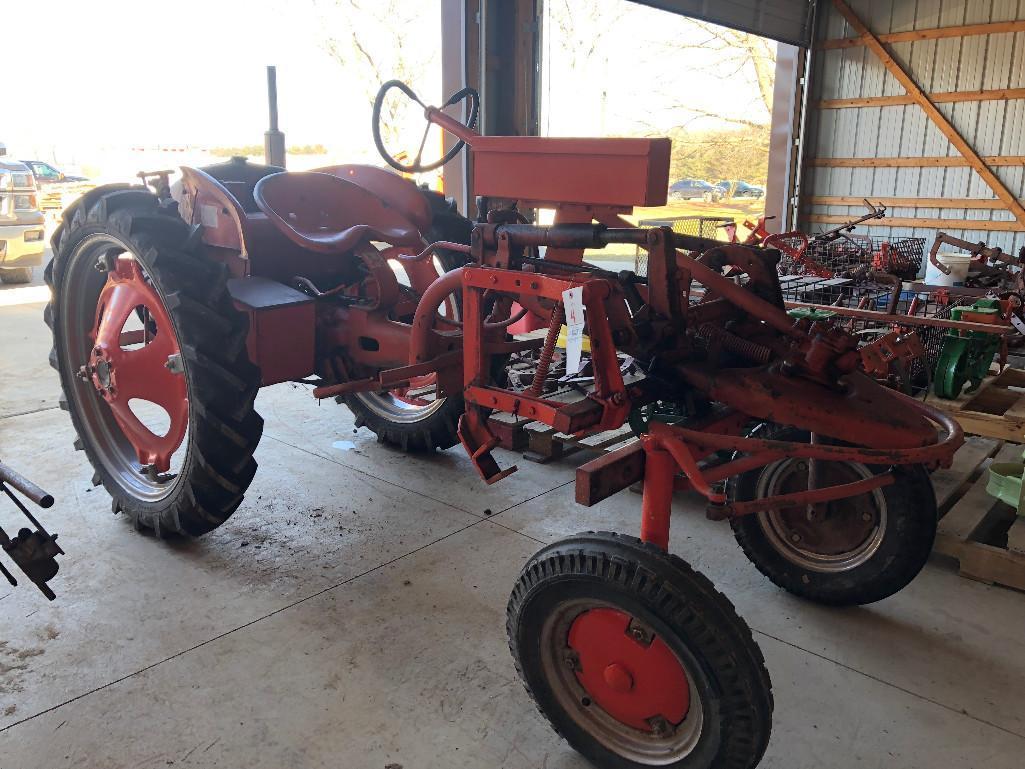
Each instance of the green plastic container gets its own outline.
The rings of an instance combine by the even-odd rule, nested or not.
[[[999,499],[1014,508],[1018,509],[1021,496],[1023,477],[1025,473],[1025,462],[992,463],[988,469],[989,474],[986,489],[989,494]],[[1019,510],[1019,516],[1023,512]]]

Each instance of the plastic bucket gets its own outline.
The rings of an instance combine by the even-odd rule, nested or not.
[[[950,269],[950,275],[944,274],[929,260],[925,277],[925,282],[930,285],[947,286],[961,286],[965,283],[972,258],[970,254],[949,253],[938,253],[936,258],[939,263]]]

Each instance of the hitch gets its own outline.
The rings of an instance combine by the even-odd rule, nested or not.
[[[55,557],[65,553],[56,542],[57,534],[50,534],[13,492],[12,488],[44,509],[53,506],[54,497],[0,461],[0,488],[31,523],[33,528],[21,527],[13,538],[0,526],[0,546],[13,562],[51,602],[57,597],[47,584],[58,572],[59,567]],[[18,585],[17,578],[0,562],[0,572],[13,587]]]

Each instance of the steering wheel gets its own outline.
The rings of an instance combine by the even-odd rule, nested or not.
[[[466,143],[461,139],[441,158],[433,163],[425,164],[421,162],[423,152],[432,123],[428,122],[415,157],[412,163],[405,164],[397,160],[386,150],[381,134],[381,112],[385,98],[390,90],[396,88],[403,92],[407,97],[427,110],[428,106],[423,103],[409,86],[398,80],[391,80],[384,83],[379,90],[374,100],[372,120],[372,131],[375,144],[381,156],[392,168],[405,173],[419,173],[437,169],[454,158]],[[479,109],[479,94],[474,88],[466,87],[456,92],[442,105],[440,109],[457,104],[465,99],[469,100],[470,109],[465,125],[471,129],[476,125]]]

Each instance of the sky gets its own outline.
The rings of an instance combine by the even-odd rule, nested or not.
[[[0,110],[0,138],[9,148],[83,150],[95,145],[177,144],[232,145],[262,143],[267,124],[266,65],[277,65],[280,122],[289,144],[339,143],[362,133],[369,142],[369,109],[364,92],[325,51],[322,8],[309,0],[93,0],[49,0],[45,2],[4,2],[4,60],[26,62],[25,77],[5,78],[3,101],[9,104],[36,105],[34,109]],[[360,125],[353,124],[353,102],[359,103]]]
[[[3,60],[27,62],[19,77],[5,77],[3,103],[23,108],[0,110],[0,139],[15,157],[31,156],[73,164],[86,162],[99,148],[166,145],[233,146],[262,143],[267,124],[265,66],[272,63],[278,67],[279,121],[289,144],[324,143],[338,159],[366,160],[372,151],[366,69],[342,67],[328,52],[325,42],[332,33],[344,38],[345,22],[332,0],[62,0],[16,2],[3,3]],[[752,93],[737,77],[726,81],[697,71],[702,59],[701,51],[671,51],[665,45],[690,34],[683,21],[663,12],[617,0],[596,0],[596,10],[575,32],[585,40],[600,32],[597,54],[568,69],[574,42],[550,28],[544,44],[551,76],[545,79],[546,113],[543,129],[558,135],[624,135],[645,133],[680,122],[671,105],[692,98],[710,109],[741,114]],[[367,45],[382,50],[392,48],[397,34],[440,69],[440,0],[408,0],[406,7],[422,16],[414,26],[405,21],[392,29],[389,20],[362,26]],[[440,75],[432,70],[428,90],[440,91]],[[441,93],[424,93],[425,99],[438,100]],[[587,0],[571,2],[591,7]]]

